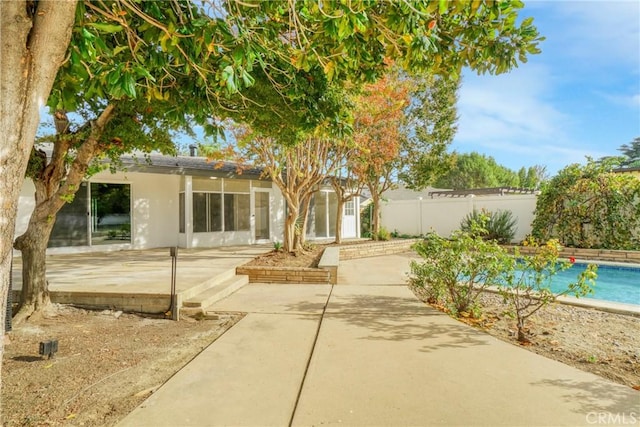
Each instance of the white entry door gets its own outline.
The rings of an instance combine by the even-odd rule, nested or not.
[[[351,200],[345,203],[344,206],[342,228],[342,238],[354,238],[358,237],[357,232],[357,225],[356,216],[355,201]]]

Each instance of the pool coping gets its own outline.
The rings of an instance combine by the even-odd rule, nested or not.
[[[582,259],[574,258],[575,263],[584,264],[593,264],[605,266],[616,267],[623,267],[640,270],[640,264],[635,263],[623,262],[609,261],[605,261],[590,259]],[[568,258],[559,258],[564,261],[568,261]]]

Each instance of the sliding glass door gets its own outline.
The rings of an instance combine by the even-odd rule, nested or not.
[[[58,213],[48,246],[54,247],[100,245],[123,243],[131,243],[131,193],[129,184],[82,183],[72,202],[65,204]]]

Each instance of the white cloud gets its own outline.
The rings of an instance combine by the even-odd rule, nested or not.
[[[640,93],[634,94],[616,94],[610,93],[596,92],[596,94],[600,96],[606,100],[614,104],[626,107],[637,109],[640,107]]]
[[[631,66],[634,73],[639,73],[640,43],[640,3],[636,1],[582,1],[578,2],[568,1],[552,2],[553,8],[558,13],[557,22],[565,21],[566,25],[561,26],[555,35],[564,39],[563,47],[569,55],[604,65],[613,64]]]
[[[540,164],[547,165],[551,173],[571,163],[583,163],[586,155],[595,158],[614,154],[620,140],[626,140],[637,128],[637,113],[640,106],[640,3],[636,1],[592,2],[546,1],[540,2],[530,1],[522,16],[534,16],[542,34],[548,38],[542,46],[542,54],[531,57],[529,62],[507,74],[498,76],[465,75],[460,92],[458,107],[460,119],[454,147],[461,152],[476,151],[495,157],[497,161],[511,168]]]
[[[528,64],[523,68],[517,69],[508,74],[499,76],[466,76],[461,87],[458,107],[460,115],[458,137],[460,141],[473,141],[510,140],[516,142],[522,139],[538,138],[542,139],[557,138],[563,135],[566,124],[572,120],[559,111],[547,100],[553,87],[553,79],[545,66]]]

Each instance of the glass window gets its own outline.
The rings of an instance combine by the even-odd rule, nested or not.
[[[327,192],[329,204],[328,208],[329,222],[329,237],[336,235],[337,213],[337,195],[333,192]]]
[[[186,225],[185,203],[185,194],[180,192],[179,197],[179,233],[185,233]]]
[[[217,232],[222,231],[222,195],[218,193],[208,193],[209,211],[209,232]]]
[[[257,188],[272,188],[272,184],[271,181],[258,180],[254,180],[250,182],[252,183],[252,187]]]
[[[247,194],[224,194],[224,215],[225,231],[250,231],[250,196]]]
[[[207,215],[207,193],[193,193],[193,232],[208,232]]]
[[[355,202],[354,200],[350,200],[346,202],[345,201],[345,205],[344,212],[345,216],[354,216],[355,214]]]
[[[120,243],[131,241],[131,208],[130,185],[126,184],[117,184],[91,183],[91,245]]]
[[[88,205],[89,195],[88,183],[81,183],[80,187],[71,203],[65,203],[57,214],[54,226],[52,230],[47,247],[80,246],[89,245],[88,225],[89,217]]]
[[[221,194],[217,193],[211,193],[193,192],[193,232],[209,232],[222,231],[221,204]]]
[[[317,194],[312,195],[310,200],[308,213],[307,220],[307,227],[306,231],[307,237],[315,237],[316,223],[316,218],[315,199],[319,193],[315,193]]]
[[[317,192],[314,197],[315,203],[315,237],[328,237],[327,230],[327,201],[326,192]]]

